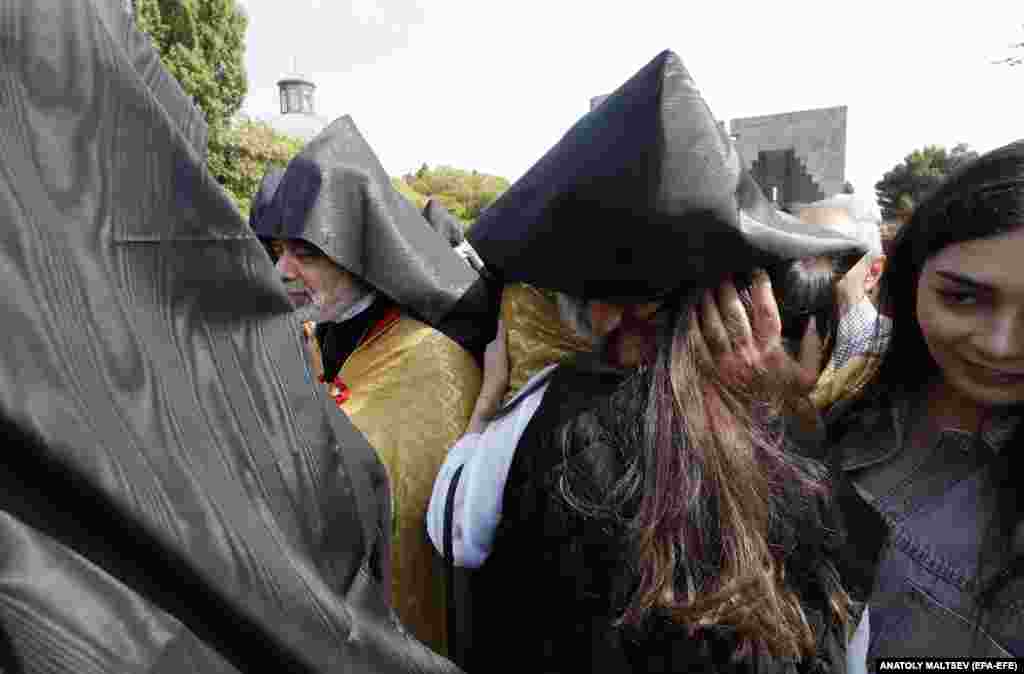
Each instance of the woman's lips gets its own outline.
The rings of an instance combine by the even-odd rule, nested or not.
[[[975,363],[969,363],[974,370],[979,373],[980,377],[991,382],[1002,384],[1024,384],[1024,372],[1010,371],[997,369]]]

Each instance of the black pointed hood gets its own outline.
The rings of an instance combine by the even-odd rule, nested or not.
[[[17,0],[0,3],[0,71],[4,84],[0,117],[0,220],[4,229],[0,322],[5,326],[6,348],[0,351],[0,430],[6,442],[0,472],[0,670],[55,674],[157,672],[351,672],[455,674],[458,670],[400,629],[389,604],[391,495],[386,471],[375,450],[311,377],[308,357],[278,274],[226,193],[205,167],[203,126],[154,53],[139,52],[150,40],[137,32],[122,0]]]
[[[422,211],[423,216],[434,230],[454,248],[463,242],[465,238],[462,224],[456,217],[449,212],[438,199],[430,198]]]
[[[864,253],[861,244],[778,213],[749,175],[724,131],[719,126],[685,67],[674,53],[665,50],[573,127],[548,153],[479,217],[467,238],[491,270],[508,282],[522,282],[582,297],[629,302],[648,300],[685,287],[712,283],[730,272],[748,270],[752,265],[821,254]]]
[[[428,224],[412,204],[395,190],[388,175],[350,117],[344,116],[333,123],[313,140],[288,164],[272,202],[255,227],[262,237],[302,239],[318,247],[337,263],[431,324],[437,326],[480,278]]]
[[[270,210],[273,199],[284,175],[284,169],[276,168],[269,168],[265,174],[257,191],[252,200],[250,207],[249,224],[260,238],[272,238],[276,228],[271,222]]]

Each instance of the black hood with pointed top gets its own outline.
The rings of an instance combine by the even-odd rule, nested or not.
[[[780,215],[741,164],[740,157],[710,111],[680,59],[672,52],[664,51],[582,119],[520,179],[482,214],[466,236],[490,270],[507,282],[523,282],[581,297],[629,302],[653,299],[684,287],[711,283],[731,272],[748,270],[754,265],[807,256],[864,252],[860,243]]]
[[[259,236],[266,238],[299,238],[318,247],[334,261],[431,324],[437,327],[461,299],[462,310],[488,312],[488,307],[467,307],[467,301],[477,296],[466,294],[481,277],[461,260],[448,243],[431,228],[416,208],[395,190],[385,170],[349,115],[339,118],[313,140],[287,166],[271,202],[253,225]]]
[[[434,230],[454,248],[463,242],[465,238],[462,224],[455,216],[450,213],[439,200],[433,198],[428,200],[422,211],[423,216]]]

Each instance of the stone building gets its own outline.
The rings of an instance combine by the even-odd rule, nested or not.
[[[780,208],[791,210],[794,206],[831,197],[842,192],[845,182],[845,164],[847,121],[847,106],[834,107],[744,118],[733,119],[728,130],[724,121],[718,122],[724,133],[729,133],[744,164],[769,198],[774,200]],[[590,98],[591,112],[609,96],[600,95]]]
[[[268,121],[270,125],[277,132],[308,142],[327,126],[327,119],[315,113],[314,98],[316,86],[312,81],[300,75],[288,75],[278,81],[281,114]]]
[[[845,164],[847,121],[847,106],[835,107],[736,119],[731,120],[731,134],[735,145],[745,165],[768,197],[774,196],[780,207],[790,208],[795,204],[808,203],[830,197],[842,192],[845,181]]]

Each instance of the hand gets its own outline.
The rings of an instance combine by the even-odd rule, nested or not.
[[[499,318],[496,337],[487,345],[484,355],[484,367],[481,388],[473,414],[470,431],[479,433],[479,428],[496,413],[500,407],[508,388],[509,378],[509,365],[506,330],[503,321]]]
[[[699,317],[693,316],[691,327],[698,348],[706,360],[712,363],[724,381],[743,386],[751,386],[759,378],[766,377],[804,393],[812,389],[818,378],[823,343],[817,331],[816,322],[812,317],[802,340],[798,358],[794,359],[787,353],[783,343],[781,318],[768,275],[759,269],[753,276],[751,288],[751,308],[749,314],[732,282],[727,280],[714,292],[706,290],[699,309]]]

